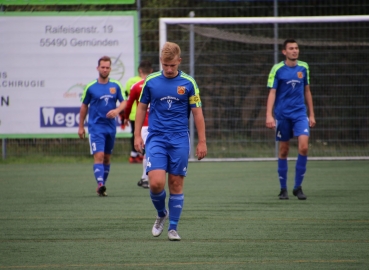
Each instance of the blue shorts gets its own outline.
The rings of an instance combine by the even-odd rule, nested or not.
[[[172,133],[158,133],[154,134],[150,132],[147,137],[145,147],[147,163],[146,172],[147,173],[150,171],[158,169],[164,170],[170,174],[177,175],[186,176],[189,156],[190,150],[190,141],[188,132]]]
[[[97,133],[95,134],[89,134],[90,152],[92,155],[98,152],[103,152],[106,154],[111,154],[113,150],[114,146],[116,133]]]
[[[293,120],[287,119],[280,120],[276,120],[276,141],[288,141],[295,136],[296,137],[303,135],[309,136],[310,134],[309,122],[308,118],[304,116],[298,119]]]

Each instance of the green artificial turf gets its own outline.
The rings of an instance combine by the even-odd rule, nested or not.
[[[107,185],[108,197],[97,197],[92,164],[0,164],[1,193],[0,198],[0,269],[369,269],[369,161],[310,161],[303,185],[303,190],[308,197],[307,201],[300,201],[292,195],[294,171],[294,161],[289,162],[289,200],[278,200],[279,184],[276,169],[276,162],[202,162],[190,163],[185,183],[185,197],[184,208],[178,230],[183,240],[176,242],[167,241],[166,231],[157,239],[150,234],[156,214],[147,189],[138,188],[137,184],[142,172],[141,164],[113,163]]]

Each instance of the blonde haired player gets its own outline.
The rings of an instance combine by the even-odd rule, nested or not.
[[[199,160],[205,157],[207,153],[205,130],[205,125],[198,86],[193,78],[178,69],[181,62],[181,50],[177,44],[167,41],[162,48],[160,60],[162,67],[162,71],[153,73],[148,76],[143,87],[136,113],[135,144],[136,151],[145,148],[147,160],[146,170],[149,176],[150,190],[150,197],[157,212],[157,216],[152,229],[153,236],[158,237],[162,233],[165,222],[169,216],[168,239],[174,241],[181,239],[177,231],[177,226],[182,212],[184,199],[183,188],[184,178],[187,173],[188,161],[190,150],[190,140],[188,127],[190,113],[192,112],[198,135],[198,144],[196,150],[196,154]],[[150,106],[148,135],[145,146],[141,136],[141,129],[149,103]],[[168,173],[169,201],[166,209],[166,193],[165,189],[166,181],[166,173]]]

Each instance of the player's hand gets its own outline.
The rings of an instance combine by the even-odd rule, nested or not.
[[[130,124],[130,123],[129,119],[124,119],[124,124],[125,126],[129,126]]]
[[[310,116],[309,119],[309,125],[312,129],[313,126],[314,128],[316,124],[315,117],[314,116]]]
[[[123,119],[121,125],[121,129],[123,130],[130,125],[129,120],[130,119]]]
[[[112,110],[110,110],[106,115],[106,117],[112,119],[112,118],[116,118],[119,114],[118,110],[116,109]]]
[[[78,134],[81,139],[84,139],[85,137],[85,129],[83,128],[79,128],[78,130]]]
[[[271,116],[267,116],[266,119],[266,127],[272,129],[274,129],[276,126],[275,119]]]
[[[206,142],[198,142],[198,144],[196,150],[196,155],[198,159],[199,160],[203,159],[207,154],[207,147]]]
[[[143,153],[145,146],[141,136],[135,136],[134,141],[134,146],[136,151],[142,154],[143,154]]]

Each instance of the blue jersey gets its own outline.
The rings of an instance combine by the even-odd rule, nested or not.
[[[89,133],[98,133],[103,131],[107,133],[116,132],[116,126],[115,119],[106,118],[108,117],[106,115],[109,111],[117,108],[117,99],[121,102],[125,100],[125,95],[123,91],[123,88],[119,81],[109,79],[108,83],[104,84],[101,84],[96,80],[90,83],[85,87],[81,100],[84,104],[89,105],[88,122],[88,127]]]
[[[296,119],[306,115],[305,96],[305,86],[310,84],[309,80],[309,68],[307,63],[301,61],[297,61],[297,66],[292,67],[287,66],[283,60],[282,62],[275,64],[270,72],[268,79],[267,87],[271,89],[276,89],[276,97],[274,105],[274,112],[275,118],[280,120],[285,119]]]
[[[161,71],[158,71],[149,75],[146,79],[142,89],[141,95],[139,101],[145,104],[150,104],[148,131],[153,132],[165,133],[170,132],[188,132],[188,122],[191,108],[201,107],[201,103],[198,86],[193,78],[181,71],[178,71],[178,75],[173,78],[166,78]]]

